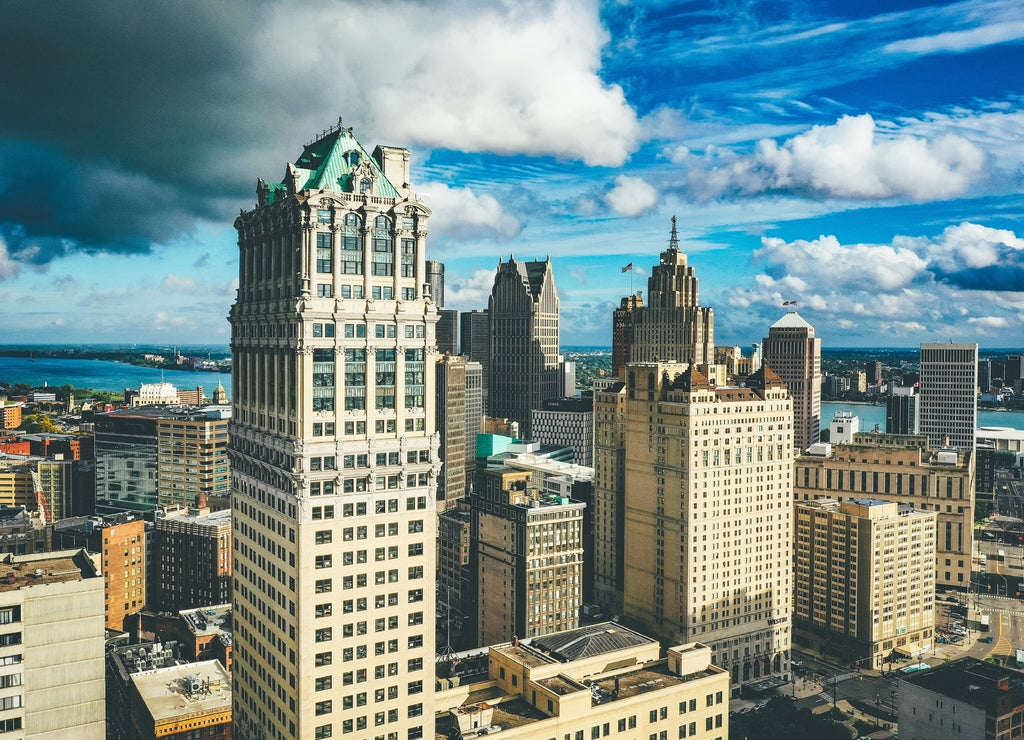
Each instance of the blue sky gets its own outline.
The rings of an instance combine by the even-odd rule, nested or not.
[[[58,14],[44,4],[14,0],[0,9],[0,343],[120,342],[225,343],[238,272],[233,217],[254,205],[256,177],[277,180],[305,143],[342,116],[365,147],[388,143],[412,149],[414,188],[432,208],[429,255],[446,263],[448,308],[484,308],[498,258],[552,259],[562,304],[562,344],[610,344],[611,311],[631,288],[640,292],[677,216],[680,241],[701,281],[701,303],[715,308],[716,344],[749,344],[762,338],[792,300],[827,346],[912,346],[925,341],[976,341],[983,346],[1024,347],[1024,7],[1015,2],[597,2],[241,2],[117,2],[64,4]]]

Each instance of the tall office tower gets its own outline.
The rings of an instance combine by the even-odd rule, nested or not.
[[[793,481],[792,404],[785,383],[766,366],[747,380],[747,387],[713,386],[691,365],[637,364],[626,366],[625,382],[602,394],[594,410],[615,417],[598,426],[596,469],[625,468],[595,476],[595,566],[599,596],[621,588],[623,615],[643,625],[648,632],[670,643],[697,639],[711,647],[717,665],[731,672],[734,688],[765,675],[782,678],[789,675],[792,545],[792,492]],[[621,474],[622,488],[609,488],[608,483]],[[619,407],[614,409],[610,396],[619,395]],[[601,606],[617,607],[614,597]],[[622,442],[621,452],[613,448],[617,438]]]
[[[865,364],[866,379],[867,385],[879,385],[882,381],[882,365],[881,361],[870,361]]]
[[[634,319],[630,362],[659,362],[704,364],[714,362],[713,313],[711,308],[699,306],[698,279],[692,266],[687,266],[687,256],[680,252],[676,228],[676,220],[673,215],[669,248],[661,253],[659,264],[653,267],[648,283],[648,305],[633,309]]]
[[[620,380],[603,389],[594,389],[594,484],[593,507],[594,533],[593,546],[594,572],[594,601],[606,608],[609,614],[623,614],[623,602],[625,518],[621,513],[625,511],[626,435],[626,396],[624,380]]]
[[[489,324],[488,398],[487,411],[489,416],[509,419],[519,423],[522,436],[528,439],[532,432],[530,425],[530,410],[540,407],[545,399],[560,397],[559,352],[559,304],[550,259],[545,261],[523,262],[511,258],[506,262],[499,262],[488,306]]]
[[[467,357],[470,361],[480,363],[482,371],[482,389],[483,413],[487,414],[488,392],[488,365],[490,352],[489,345],[489,313],[485,310],[476,310],[469,312],[463,312],[460,317],[460,351],[462,355]]]
[[[151,609],[166,612],[173,612],[228,603],[231,599],[232,549],[231,510],[224,510],[210,513],[208,509],[195,510],[179,509],[156,519],[153,555],[155,591],[151,598]]]
[[[437,495],[438,509],[445,510],[454,507],[466,494],[466,450],[467,442],[466,427],[467,396],[466,359],[456,355],[445,355],[437,357],[436,368],[436,427],[440,436],[440,459],[442,463],[442,471],[438,480]]]
[[[436,327],[436,333],[437,351],[441,354],[458,355],[458,310],[440,309],[438,313],[439,318]]]
[[[911,387],[907,388],[896,387],[886,401],[886,434],[915,435],[919,433],[919,418],[918,397],[915,392],[917,388]]]
[[[762,341],[764,362],[787,384],[793,403],[794,424],[793,441],[796,449],[802,452],[811,445],[819,441],[821,416],[821,340],[815,337],[814,328],[793,310],[770,326],[768,337]]]
[[[1004,385],[1009,386],[1013,386],[1024,377],[1024,356],[1017,354],[1006,355],[1003,368],[1003,375]]]
[[[975,432],[977,425],[977,370],[978,344],[950,344],[921,344],[920,358],[919,426],[921,434],[928,436],[930,446],[937,448],[943,445],[944,437],[948,436],[950,445],[973,453]]]
[[[466,366],[466,475],[467,493],[471,491],[475,475],[476,459],[476,436],[482,432],[484,414],[484,404],[483,369],[479,362],[467,361]]]
[[[853,444],[813,447],[795,460],[794,496],[798,502],[824,498],[843,500],[870,498],[911,505],[917,510],[937,512],[935,554],[935,583],[944,588],[965,589],[970,583],[975,501],[975,458],[971,452],[937,451],[928,449],[928,440],[923,435],[909,436],[863,432],[855,435]]]
[[[857,666],[878,671],[894,651],[906,657],[916,657],[931,645],[935,621],[935,575],[936,513],[917,510],[913,507],[866,497],[840,503],[829,498],[795,504],[793,623],[793,642],[846,663],[856,661]]]
[[[867,374],[863,371],[855,371],[850,371],[849,382],[849,390],[856,393],[866,393],[867,387]]]
[[[426,260],[426,280],[430,289],[430,293],[435,305],[439,308],[445,305],[444,289],[445,285],[445,267],[442,262],[434,260]]]
[[[613,311],[612,361],[611,370],[611,376],[617,377],[621,369],[630,361],[633,343],[635,310],[643,306],[643,299],[641,294],[622,297],[619,308]]]
[[[287,164],[283,183],[257,182],[258,206],[235,219],[241,255],[238,297],[232,309],[233,412],[230,449],[233,473],[235,736],[244,740],[381,735],[417,739],[432,731],[434,632],[437,446],[434,405],[436,307],[426,297],[425,242],[429,209],[411,194],[408,150],[378,145],[371,156],[340,122],[306,146],[296,162]]]
[[[105,736],[105,709],[103,588],[96,564],[83,549],[17,556],[9,554],[0,559],[0,622],[3,626],[0,642],[0,663],[5,667],[0,731],[19,738],[74,738],[78,740],[102,740]]]
[[[578,628],[581,603],[583,572],[583,539],[582,535],[583,503],[544,494],[529,485],[530,472],[498,469],[484,472],[482,486],[471,499],[471,563],[475,564],[477,619],[476,641],[480,646],[508,642],[517,637],[532,637]]]
[[[978,374],[979,392],[984,393],[990,393],[992,386],[992,364],[990,359],[979,359]]]

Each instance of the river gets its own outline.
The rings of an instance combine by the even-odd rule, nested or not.
[[[838,402],[822,402],[821,429],[827,429],[836,411],[848,411],[860,418],[860,431],[871,431],[877,423],[880,430],[884,432],[886,421],[886,406]],[[1024,412],[1018,411],[1002,411],[978,410],[978,427],[1006,427],[1024,430]]]
[[[34,386],[47,385],[53,387],[68,385],[78,388],[120,392],[127,388],[139,389],[140,384],[168,382],[180,390],[190,390],[202,385],[207,396],[211,396],[218,383],[222,383],[230,399],[231,391],[230,373],[167,370],[102,360],[9,357],[0,355],[0,382],[9,384],[24,383]]]

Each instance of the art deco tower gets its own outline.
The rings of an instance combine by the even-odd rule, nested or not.
[[[530,410],[542,408],[542,401],[562,395],[559,377],[559,303],[550,261],[520,262],[511,257],[509,261],[499,263],[488,307],[489,324],[488,413],[491,417],[507,418],[519,422],[521,435],[528,439],[531,434]]]
[[[801,453],[820,440],[821,409],[821,339],[815,337],[814,328],[794,311],[790,311],[770,327],[768,337],[763,340],[764,362],[785,381],[793,400],[793,441],[796,449]]]
[[[413,739],[432,734],[437,449],[433,387],[436,308],[427,297],[425,259],[426,222],[431,212],[411,194],[408,150],[378,146],[370,155],[340,123],[306,146],[279,183],[258,182],[258,205],[237,218],[240,265],[238,297],[231,311],[233,366],[231,449],[233,477],[234,575],[234,735],[245,740],[374,736]]]
[[[699,285],[694,268],[687,265],[687,256],[679,250],[675,216],[673,217],[669,248],[661,253],[659,264],[653,267],[648,283],[647,305],[632,306],[633,322],[633,335],[628,362],[665,362],[701,364],[714,362],[713,312],[711,308],[699,306]]]

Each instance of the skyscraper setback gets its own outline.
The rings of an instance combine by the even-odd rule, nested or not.
[[[491,417],[506,418],[518,422],[522,436],[529,439],[531,432],[530,410],[541,408],[543,401],[562,396],[559,374],[559,303],[550,260],[523,262],[510,257],[508,261],[499,263],[488,305],[489,327],[489,361],[485,369],[489,374],[487,389],[489,396],[487,412]]]
[[[236,219],[241,254],[238,297],[231,311],[234,409],[231,427],[234,545],[234,710],[237,737],[274,739],[373,734],[413,739],[432,733],[433,687],[437,441],[434,432],[434,348],[437,313],[426,288],[425,238],[430,209],[411,195],[408,150],[377,146],[371,156],[340,123],[306,146],[279,183],[258,182],[258,205]]]

